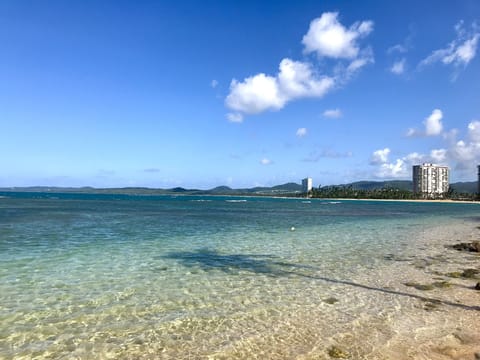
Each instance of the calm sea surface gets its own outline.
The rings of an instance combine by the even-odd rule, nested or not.
[[[414,238],[434,225],[472,221],[480,212],[477,204],[347,201],[225,197],[84,195],[0,193],[0,358],[82,358],[170,358],[175,359],[226,358],[293,358],[310,352],[355,327],[362,318],[372,323],[372,334],[388,337],[388,322],[398,308],[411,306],[398,296],[361,289],[362,281],[372,283],[374,276],[395,265],[391,257],[414,256],[417,250]],[[393,313],[382,312],[387,306]]]

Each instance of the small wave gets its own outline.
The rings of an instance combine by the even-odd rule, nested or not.
[[[247,202],[247,200],[224,200],[227,202],[236,203]]]
[[[302,201],[302,203],[306,204],[310,204],[312,202],[310,201]]]
[[[213,200],[205,199],[199,199],[195,200],[189,200],[192,202],[210,202]]]

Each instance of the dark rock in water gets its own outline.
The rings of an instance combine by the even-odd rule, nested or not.
[[[476,284],[475,289],[476,290],[480,290],[480,282]]]
[[[445,275],[453,278],[461,278],[463,273],[461,272],[451,272],[449,273],[448,273]]]
[[[326,303],[330,304],[334,304],[339,301],[339,300],[333,297],[330,297],[323,300]]]
[[[406,282],[408,283],[404,283],[404,285],[410,287],[414,287],[415,289],[424,291],[433,290],[434,288],[434,286],[432,285],[415,283],[413,282]]]
[[[328,349],[328,353],[330,357],[335,358],[339,358],[344,359],[349,357],[349,354],[345,351],[336,346],[332,346]]]
[[[436,281],[438,282],[433,282],[431,285],[437,288],[447,288],[451,286],[451,283],[447,281]]]
[[[472,241],[472,247],[477,251],[475,252],[480,252],[480,241],[474,241],[473,243]]]
[[[480,242],[478,241],[473,241],[475,242],[467,243],[461,243],[452,245],[451,248],[452,248],[459,251],[474,252],[480,252]]]
[[[477,274],[479,274],[480,271],[476,269],[465,269],[462,273],[462,275],[461,276],[465,278],[475,278]]]

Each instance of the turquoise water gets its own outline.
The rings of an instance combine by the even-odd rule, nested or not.
[[[387,337],[388,328],[381,329],[393,314],[381,314],[379,301],[398,307],[411,305],[393,295],[363,293],[358,281],[375,281],[376,273],[392,266],[391,256],[414,256],[416,252],[414,240],[421,229],[428,229],[436,224],[467,222],[478,216],[478,204],[342,201],[261,198],[137,196],[2,193],[0,199],[0,358],[189,358],[293,358],[314,352],[323,341],[327,343],[365,316],[379,320],[377,332]],[[335,307],[323,300],[331,297],[340,301]]]

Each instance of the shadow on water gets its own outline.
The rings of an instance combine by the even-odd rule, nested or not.
[[[345,285],[372,291],[400,296],[414,298],[426,302],[430,302],[440,304],[472,311],[480,311],[480,306],[471,306],[462,304],[418,295],[400,291],[370,286],[361,284],[346,280],[341,280],[309,274],[304,270],[319,270],[318,268],[282,261],[277,261],[275,256],[271,255],[237,254],[221,254],[214,250],[204,249],[192,251],[173,252],[161,257],[178,261],[184,266],[191,267],[200,268],[205,271],[216,270],[220,270],[226,273],[232,274],[238,271],[245,271],[274,277],[295,276],[337,284]]]

